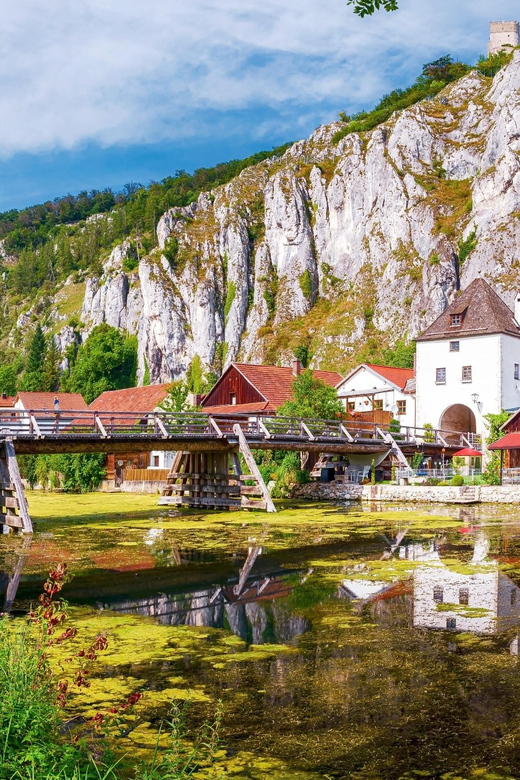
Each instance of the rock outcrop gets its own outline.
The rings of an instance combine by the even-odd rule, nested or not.
[[[520,52],[516,51],[510,64],[491,81],[474,71],[444,90],[433,100],[425,101],[395,115],[372,132],[335,139],[342,123],[319,128],[308,140],[296,143],[280,158],[274,158],[247,169],[228,184],[202,195],[190,207],[170,209],[157,224],[159,249],[140,259],[135,272],[127,273],[123,267],[131,245],[127,242],[114,249],[99,278],[88,279],[82,315],[86,331],[103,321],[138,336],[140,379],[148,366],[152,383],[182,377],[196,354],[206,369],[219,370],[232,360],[288,359],[297,343],[309,344],[316,366],[345,368],[357,348],[373,339],[392,345],[397,339],[414,337],[451,302],[459,290],[481,273],[510,304],[519,284],[520,202]]]

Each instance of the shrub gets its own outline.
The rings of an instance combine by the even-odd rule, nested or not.
[[[422,483],[426,486],[438,486],[441,482],[442,481],[438,478],[431,477],[427,479]]]
[[[461,239],[458,244],[459,254],[459,262],[461,266],[476,247],[478,243],[478,240],[476,236],[476,229],[475,227],[466,239]]]
[[[310,272],[307,268],[299,277],[299,285],[303,295],[307,299],[311,298],[312,294],[312,280]]]
[[[434,435],[433,425],[430,423],[424,423],[423,427],[424,431],[423,439],[425,443],[434,443],[435,439],[435,433]]]
[[[453,486],[460,486],[464,485],[464,476],[458,474],[452,477],[451,484]]]

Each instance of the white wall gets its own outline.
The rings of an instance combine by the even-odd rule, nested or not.
[[[174,451],[151,451],[150,453],[149,468],[166,469],[170,469],[174,459],[176,452]],[[154,461],[154,456],[159,456],[159,465],[155,467],[152,465]]]
[[[406,401],[406,415],[393,414],[400,421],[402,426],[414,427],[415,423],[415,399],[413,395],[403,393],[393,385],[371,370],[362,366],[351,376],[346,378],[337,389],[338,398],[342,399],[345,405],[350,393],[363,391],[369,393],[376,393],[373,400],[383,400],[383,411],[391,411],[393,406],[397,406],[397,400]],[[348,399],[356,403],[354,412],[366,412],[372,410],[372,397],[362,396]],[[377,389],[389,391],[377,393]],[[368,399],[369,403],[365,404]]]
[[[503,407],[502,390],[502,345],[504,341],[504,352],[513,377],[513,365],[512,350],[514,341],[520,355],[520,340],[502,335],[492,335],[458,338],[454,332],[452,340],[418,342],[417,346],[416,369],[417,425],[421,426],[425,423],[431,423],[435,427],[440,427],[440,421],[444,411],[451,405],[462,404],[468,407],[475,414],[477,433],[487,433],[482,415],[500,412]],[[462,383],[462,366],[472,366],[472,382]],[[436,368],[446,368],[446,384],[436,385]],[[450,352],[450,341],[459,341],[459,352]],[[474,392],[479,394],[479,407],[473,403],[471,397]],[[508,382],[508,393],[512,400],[512,381]],[[518,402],[520,406],[520,393],[517,392]]]
[[[502,335],[502,370],[501,374],[502,394],[502,408],[507,409],[516,409],[520,407],[520,380],[514,380],[514,363],[520,364],[520,339],[506,335]]]

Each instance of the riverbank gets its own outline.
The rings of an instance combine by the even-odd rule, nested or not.
[[[520,486],[465,485],[460,487],[444,486],[407,486],[384,484],[357,485],[315,482],[295,487],[292,494],[293,498],[317,501],[354,501],[418,503],[473,504],[479,503],[492,504],[520,504]]]

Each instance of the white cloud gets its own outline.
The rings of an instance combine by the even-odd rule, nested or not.
[[[3,55],[0,65],[0,155],[7,156],[20,151],[36,152],[54,148],[72,148],[87,141],[102,145],[156,142],[162,140],[236,130],[236,112],[253,109],[267,114],[259,123],[258,134],[277,124],[283,129],[297,114],[320,121],[326,105],[349,108],[374,100],[404,77],[413,77],[422,63],[449,51],[472,57],[486,49],[488,11],[467,0],[402,0],[400,12],[360,20],[342,0],[254,0],[87,0],[75,4],[67,0],[25,0],[3,4],[0,39]],[[492,14],[498,18],[515,18],[515,3],[508,0],[497,4]]]

